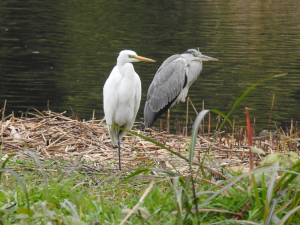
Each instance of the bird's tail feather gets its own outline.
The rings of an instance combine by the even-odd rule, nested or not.
[[[170,108],[175,100],[176,100],[177,96],[176,97],[161,109],[157,112],[155,112],[151,110],[149,102],[147,100],[146,102],[144,110],[144,119],[145,125],[149,127],[165,112]]]
[[[112,145],[114,146],[118,145],[118,129],[117,129],[114,127],[108,126],[108,129]]]

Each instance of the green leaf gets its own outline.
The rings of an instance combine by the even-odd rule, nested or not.
[[[276,185],[274,189],[274,191],[278,189],[281,185],[281,190],[285,189],[285,188],[291,184],[291,183],[297,176],[296,174],[286,173],[279,179],[279,180]],[[299,167],[300,167],[300,161],[298,162],[294,165],[294,166],[289,169],[292,170],[293,170]],[[290,177],[287,179],[286,179],[289,175]]]
[[[27,148],[27,152],[33,159],[34,157],[34,159],[39,167],[43,177],[44,184],[46,196],[48,203],[49,201],[49,193],[47,180],[45,172],[41,162],[35,153],[29,150],[25,143],[24,143],[26,150]]]
[[[8,156],[4,161],[1,166],[2,169],[6,167],[5,166],[13,156],[17,155],[15,154],[12,154],[8,155]],[[3,173],[3,172],[0,172],[0,181]]]
[[[80,220],[80,219],[75,218],[71,216],[67,216],[63,217],[64,224],[73,225],[87,225],[87,223],[84,223],[86,222]]]
[[[215,109],[210,109],[210,111],[215,113],[219,115],[225,119],[226,119],[226,116],[221,112]],[[232,127],[233,126],[231,121],[227,118],[227,120],[231,126]]]
[[[31,217],[32,215],[33,217],[34,213],[31,209],[27,207],[22,207],[24,208],[18,208],[16,211],[17,214],[25,214]]]
[[[273,172],[278,171],[278,168],[276,167],[262,167],[264,168],[259,168],[251,170],[250,171],[234,177],[228,180],[231,181],[223,187],[218,191],[213,194],[207,199],[202,202],[199,206],[199,210],[201,208],[217,196],[222,193],[228,189],[237,182],[241,179],[245,177],[249,176],[253,174],[265,172]]]
[[[209,111],[210,110],[202,110],[197,117],[193,125],[192,140],[190,146],[189,164],[190,168],[192,167],[193,163],[194,153],[195,149],[196,139],[198,134],[198,130],[201,123],[201,122],[205,116]]]
[[[11,169],[10,169],[4,168],[6,169],[0,169],[0,172],[4,172],[11,173],[15,178],[19,184],[22,188],[25,194],[27,203],[28,212],[30,212],[29,197],[27,189],[25,185],[17,173]]]
[[[258,190],[257,184],[255,180],[255,176],[253,176],[253,182],[254,186],[253,187],[254,191],[254,195],[259,208],[262,206],[261,199],[259,195]]]
[[[251,148],[251,152],[254,153],[261,154],[265,155],[266,154],[265,151],[264,152],[261,148],[257,148],[252,146],[249,148]]]
[[[150,168],[148,169],[144,169],[138,170],[129,175],[122,180],[118,183],[115,185],[117,186],[129,179],[138,175],[139,174],[146,172],[155,171],[153,172],[164,173],[174,177],[178,176],[182,176],[179,174],[177,174],[170,171],[161,169]],[[126,172],[128,172],[127,170]]]
[[[286,215],[281,219],[277,225],[283,225],[287,219],[289,219],[291,215],[300,210],[300,206],[299,206],[295,208],[286,213]]]
[[[235,103],[230,111],[226,116],[224,120],[220,126],[219,129],[219,132],[235,109],[240,103],[248,94],[251,90],[261,83],[262,83],[268,80],[279,77],[287,75],[287,73],[283,73],[285,74],[276,75],[262,80],[256,83],[247,89],[242,95]],[[217,136],[218,132],[216,132],[216,135],[215,133],[214,137]]]

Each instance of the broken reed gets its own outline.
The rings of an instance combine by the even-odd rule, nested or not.
[[[276,151],[276,145],[278,147],[280,152],[285,148],[284,144],[278,145],[279,141],[279,131],[287,143],[286,146],[288,150],[297,151],[297,143],[288,140],[288,137],[296,138],[300,138],[300,134],[298,126],[298,121],[294,123],[292,119],[290,127],[286,126],[284,130],[281,126],[279,129],[277,129],[275,137],[260,137],[256,132],[256,119],[254,118],[251,124],[251,135],[252,135],[254,144],[267,151],[267,149],[271,146],[272,151]],[[223,143],[233,148],[240,147],[247,145],[246,126],[235,126],[235,120],[233,120],[233,127],[229,127],[225,126],[223,131],[218,135],[219,146]],[[175,122],[173,128],[169,125],[170,123],[170,115],[172,110],[169,110],[165,122],[162,118],[160,121],[160,127],[159,131],[162,132],[166,131],[167,134],[173,133],[179,135],[190,136],[192,132],[193,124],[194,120],[190,117],[179,117],[176,113]],[[220,123],[220,118],[219,116],[215,126],[213,129],[211,122],[211,115],[209,112],[208,123],[205,125],[202,124],[199,128],[199,135],[208,138],[212,137],[218,128]],[[197,115],[198,113],[195,108],[190,99],[188,97],[188,102],[191,103]],[[266,139],[270,141],[269,146],[264,142]],[[277,124],[273,125],[277,128]],[[167,130],[164,130],[166,126]],[[185,114],[188,116],[189,113]]]

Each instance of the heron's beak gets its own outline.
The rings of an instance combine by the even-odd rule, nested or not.
[[[208,61],[218,61],[218,59],[211,57],[203,55],[200,55],[200,56],[195,59],[195,60]]]
[[[140,61],[154,62],[157,62],[151,59],[140,56],[132,56],[135,58]]]

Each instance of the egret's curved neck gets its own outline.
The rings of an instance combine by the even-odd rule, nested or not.
[[[121,73],[122,71],[122,69],[125,63],[123,62],[118,61],[117,64],[118,71]]]
[[[127,62],[123,57],[119,56],[117,60],[117,65],[119,72],[121,72],[123,67],[126,62],[127,64]]]

